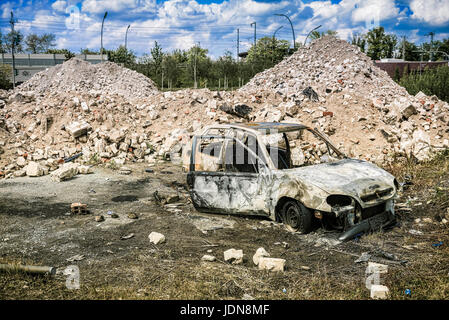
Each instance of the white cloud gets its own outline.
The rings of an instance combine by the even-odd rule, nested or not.
[[[67,7],[67,2],[63,0],[57,0],[59,1],[55,1],[52,5],[52,9],[58,12],[65,12],[65,11]]]
[[[378,20],[378,21],[390,19],[398,16],[399,12],[399,8],[396,7],[394,0],[381,0],[375,1],[366,0],[358,2],[356,9],[352,11],[352,19],[354,23],[374,20]]]
[[[431,25],[441,25],[445,24],[449,22],[449,1],[445,0],[412,0],[410,4],[410,8],[413,13],[411,16],[411,18],[423,21]]]
[[[4,18],[9,18],[10,16],[10,12],[11,12],[13,7],[13,3],[9,2],[5,2],[7,3],[3,3],[0,7],[1,12],[2,11],[1,17]]]
[[[96,14],[103,13],[106,11],[127,13],[128,12],[153,12],[156,7],[156,0],[84,0],[82,4],[82,10],[87,12]]]

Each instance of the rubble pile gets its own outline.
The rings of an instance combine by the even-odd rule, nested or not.
[[[253,114],[256,121],[271,121],[300,122],[316,127],[329,135],[334,142],[345,146],[344,151],[352,156],[382,163],[390,160],[393,153],[416,157],[420,161],[428,158],[430,150],[449,146],[449,104],[441,101],[435,96],[429,97],[421,93],[414,96],[409,95],[406,90],[391,79],[388,74],[374,65],[370,58],[360,51],[358,47],[331,36],[326,36],[313,42],[307,47],[300,48],[297,52],[274,67],[258,74],[238,92],[254,97],[255,101],[259,100],[268,101]]]
[[[152,81],[144,76],[109,62],[94,66],[77,58],[43,71],[13,91],[0,91],[0,177],[51,174],[55,181],[61,181],[77,173],[88,170],[83,166],[103,163],[112,168],[121,169],[127,162],[144,162],[151,165],[162,159],[182,161],[181,152],[189,142],[191,136],[198,133],[208,124],[253,121],[286,122],[301,123],[314,127],[327,134],[337,147],[349,156],[382,164],[392,160],[395,153],[423,160],[429,158],[429,151],[449,146],[449,105],[434,96],[430,97],[422,93],[412,97],[383,71],[373,65],[370,59],[356,47],[333,37],[323,37],[297,52],[274,67],[259,74],[237,92],[214,92],[207,89],[189,89],[170,92],[159,92]],[[306,150],[297,154],[292,148],[292,160],[304,163],[320,157],[320,150]],[[68,162],[74,162],[82,167],[63,166]]]
[[[32,78],[17,88],[18,92],[32,91],[36,94],[47,94],[50,92],[100,92],[103,94],[116,94],[124,96],[128,100],[136,98],[141,98],[150,96],[159,92],[153,81],[141,74],[111,62],[106,62],[99,64],[92,64],[78,58],[72,58],[64,63],[35,74]]]
[[[0,170],[1,176],[11,177],[16,176],[39,176],[57,171],[64,163],[73,161],[83,165],[105,164],[113,169],[120,169],[126,162],[145,162],[151,165],[160,159],[169,159],[181,161],[181,150],[194,131],[200,130],[204,124],[216,121],[230,122],[225,113],[215,109],[218,101],[222,101],[223,97],[206,89],[159,93],[140,99],[135,99],[131,102],[121,95],[113,94],[104,94],[98,91],[80,92],[62,92],[50,90],[45,96],[31,91],[19,92],[11,92],[0,112],[0,145],[4,154],[0,155]],[[61,176],[57,175],[59,181],[79,172],[62,170]],[[33,170],[26,170],[31,162]]]

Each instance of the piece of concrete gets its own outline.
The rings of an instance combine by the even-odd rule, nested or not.
[[[233,249],[226,250],[224,253],[224,260],[233,264],[241,264],[243,261],[243,250],[238,250],[231,248]]]
[[[156,232],[151,232],[149,235],[150,242],[157,245],[158,244],[166,242],[164,241],[166,240],[164,235],[160,233]]]
[[[33,162],[29,162],[29,164],[24,168],[26,172],[26,175],[30,177],[36,177],[41,176],[44,174],[44,170],[40,164],[36,162],[32,161]]]
[[[78,168],[78,173],[81,174],[89,174],[93,172],[91,167],[89,166],[84,165],[80,165]]]
[[[70,179],[71,178],[78,174],[78,164],[70,163],[66,163],[61,167],[50,174],[52,181],[59,182]]]
[[[79,122],[75,121],[66,126],[65,127],[66,131],[70,133],[74,138],[76,138],[85,134],[87,134],[88,130],[92,129],[91,128],[90,124],[89,124],[86,122]]]
[[[388,265],[372,262],[368,262],[368,268],[367,272],[370,273],[375,273],[384,274],[388,272]]]
[[[203,261],[205,261],[212,262],[216,260],[216,257],[211,255],[205,255],[200,259]]]
[[[373,299],[385,299],[388,297],[389,291],[388,287],[387,287],[383,285],[372,285],[371,288],[370,293],[370,297]]]
[[[262,247],[256,250],[256,252],[253,257],[253,261],[255,265],[258,265],[261,257],[268,257],[270,256],[268,252]]]
[[[285,259],[275,258],[265,257],[261,257],[260,256],[258,265],[260,270],[279,271],[284,271],[286,261]]]

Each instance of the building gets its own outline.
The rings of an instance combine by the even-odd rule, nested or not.
[[[413,70],[422,71],[426,68],[436,68],[442,66],[449,66],[449,61],[405,61],[401,59],[382,59],[374,61],[374,64],[381,69],[387,72],[391,78],[395,78],[395,75],[398,71],[400,78],[403,74],[406,67],[409,72]]]
[[[62,63],[67,60],[65,54],[15,54],[16,82],[18,84],[25,82],[35,74],[48,68]],[[94,64],[102,62],[101,55],[93,55],[79,54],[81,55],[76,55],[76,57]],[[12,65],[12,54],[0,54],[0,64]],[[103,55],[103,60],[107,61],[107,55]]]

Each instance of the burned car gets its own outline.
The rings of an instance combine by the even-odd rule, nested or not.
[[[237,123],[239,124],[213,125],[205,128],[201,135],[193,137],[187,177],[191,198],[195,208],[200,212],[234,214],[251,214],[267,216],[273,220],[282,222],[295,231],[307,233],[320,222],[323,227],[342,231],[339,240],[351,239],[358,234],[395,225],[394,201],[398,188],[398,183],[394,176],[370,162],[348,158],[332,144],[327,136],[317,130],[301,124],[279,123]]]

